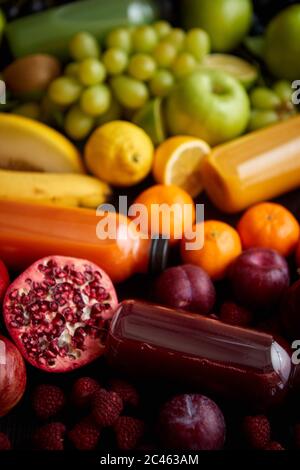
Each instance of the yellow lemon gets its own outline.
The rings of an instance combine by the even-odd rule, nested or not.
[[[159,146],[155,153],[153,169],[153,173],[155,180],[159,183],[167,185],[175,185],[185,190],[188,194],[194,198],[203,190],[201,175],[201,167],[204,157],[210,153],[210,146],[203,140],[187,136],[176,136],[168,139]]]
[[[96,129],[90,137],[85,147],[85,161],[88,168],[92,173],[103,181],[110,183],[117,186],[131,186],[137,184],[147,176],[151,170],[153,160],[154,148],[151,140],[144,130],[133,124],[126,121],[112,121]]]

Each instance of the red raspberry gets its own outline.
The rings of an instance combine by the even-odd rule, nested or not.
[[[97,381],[92,378],[88,377],[82,377],[75,381],[72,389],[71,396],[72,401],[74,405],[82,408],[90,405],[93,397],[96,391],[100,389],[100,385]]]
[[[131,406],[136,407],[139,405],[140,398],[138,393],[135,387],[131,384],[123,380],[119,379],[115,378],[117,379],[112,379],[110,382],[110,390],[115,392],[119,394],[122,399],[124,404],[127,404]]]
[[[114,426],[114,431],[115,429],[117,443],[120,450],[131,450],[135,448],[138,444],[144,433],[145,426],[143,421],[132,417],[122,416],[117,419],[117,420]]]
[[[12,446],[10,441],[6,434],[0,432],[0,451],[11,450]]]
[[[86,421],[77,424],[68,434],[70,440],[76,449],[81,450],[91,450],[95,449],[98,443],[100,435],[100,430],[94,425]]]
[[[123,409],[123,402],[120,396],[115,392],[111,391],[107,391],[104,389],[100,389],[95,393],[93,401],[93,416],[97,424],[103,427],[112,426],[116,421],[120,415]]]
[[[46,420],[57,415],[61,411],[65,404],[65,396],[63,391],[59,387],[52,385],[47,385],[44,384],[37,386],[33,394],[33,408],[38,418]]]
[[[260,449],[264,448],[270,441],[270,437],[271,429],[269,421],[266,416],[260,415],[255,416],[249,416],[245,417],[244,422],[244,430],[246,439],[250,446],[256,449]]]
[[[270,441],[264,448],[264,450],[278,451],[285,450],[283,446],[278,442],[274,441]]]
[[[55,422],[48,424],[44,425],[37,430],[34,435],[33,439],[35,444],[38,449],[43,450],[55,451],[64,449],[64,437],[66,430],[65,425],[59,422]]]
[[[224,302],[221,307],[220,314],[220,320],[224,322],[232,325],[241,326],[247,326],[251,323],[252,319],[252,315],[250,311],[238,305],[233,302]]]

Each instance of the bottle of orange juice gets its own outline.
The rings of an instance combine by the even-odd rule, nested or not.
[[[300,115],[272,126],[249,134],[226,144],[216,147],[206,159],[203,165],[203,183],[206,191],[213,202],[220,210],[230,213],[237,212],[257,202],[271,199],[300,186]]]
[[[142,233],[135,230],[132,221],[124,215],[112,212],[97,215],[95,211],[88,209],[68,208],[22,203],[11,201],[0,201],[0,257],[10,269],[19,271],[25,268],[38,259],[50,255],[60,255],[76,257],[90,260],[103,268],[115,283],[125,280],[135,273],[149,270],[158,271],[164,269],[167,261],[168,243],[167,239],[143,237]],[[111,234],[105,235],[105,230],[111,230]]]

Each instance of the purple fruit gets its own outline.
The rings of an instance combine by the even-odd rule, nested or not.
[[[218,406],[211,399],[199,394],[185,394],[183,395],[175,396],[162,407],[159,417],[159,432],[163,445],[167,448],[186,450],[217,450],[222,448],[224,444],[226,431],[224,418],[222,413]]]
[[[283,299],[281,310],[281,317],[284,328],[287,333],[291,338],[295,339],[299,339],[300,335],[300,279],[288,289]]]
[[[245,251],[234,261],[229,270],[229,277],[235,298],[244,305],[255,308],[268,308],[277,303],[289,286],[289,269],[286,261],[280,254],[273,250],[261,248],[254,248]]]
[[[216,295],[214,286],[208,274],[202,268],[192,265],[185,264],[181,266],[168,268],[157,278],[154,289],[154,293],[155,297],[158,302],[171,307],[182,309],[190,311],[198,312],[204,315],[208,314],[214,306]]]

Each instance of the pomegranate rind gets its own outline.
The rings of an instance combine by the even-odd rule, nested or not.
[[[6,293],[3,306],[4,319],[9,333],[23,356],[30,364],[40,369],[50,372],[65,372],[79,368],[95,360],[102,355],[105,349],[105,339],[110,320],[114,313],[118,304],[117,296],[111,279],[100,267],[89,261],[75,258],[59,256],[49,256],[36,261],[11,284]]]

